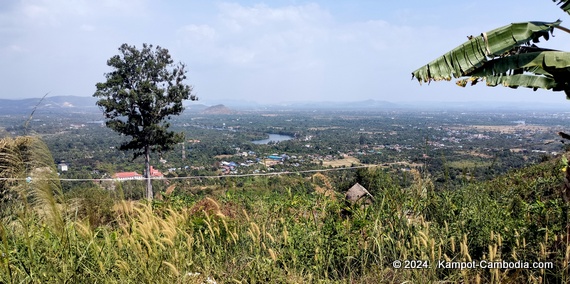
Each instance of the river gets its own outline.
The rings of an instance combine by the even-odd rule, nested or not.
[[[254,144],[267,144],[272,141],[275,142],[279,142],[293,139],[293,137],[288,135],[272,134],[268,134],[269,136],[269,138],[261,140],[258,140],[250,141]]]

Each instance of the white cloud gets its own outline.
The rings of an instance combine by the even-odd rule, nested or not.
[[[338,2],[316,0],[317,4],[300,1],[277,1],[296,4],[280,5],[270,1],[265,4],[213,3],[208,1],[88,0],[22,0],[7,2],[0,1],[0,56],[4,68],[0,67],[0,76],[8,85],[0,95],[30,96],[50,90],[64,94],[91,95],[94,84],[103,79],[103,74],[108,71],[105,61],[117,53],[117,48],[122,42],[139,46],[144,42],[162,46],[170,50],[174,60],[186,63],[190,71],[189,81],[203,98],[227,98],[266,101],[321,100],[392,99],[392,95],[413,100],[426,92],[448,94],[448,87],[421,87],[410,79],[412,71],[464,41],[466,35],[484,31],[487,26],[480,26],[479,15],[462,15],[461,19],[440,10],[447,3],[379,4],[373,1]],[[564,35],[557,33],[557,38],[551,40],[557,47],[564,46]],[[452,86],[452,90],[461,91],[452,84],[441,83],[436,86]],[[379,7],[386,9],[364,11],[364,7]],[[498,18],[497,14],[485,14],[485,18]],[[483,22],[493,28],[496,22]],[[516,9],[528,9],[523,4]]]
[[[208,23],[194,24],[183,27],[180,34],[184,50],[189,50],[190,65],[210,66],[214,65],[223,66],[224,71],[232,77],[224,77],[228,84],[211,84],[209,79],[196,74],[201,81],[195,85],[204,92],[219,95],[241,93],[248,97],[243,99],[280,100],[302,100],[307,98],[341,100],[371,97],[387,87],[377,83],[383,72],[393,72],[394,68],[386,68],[386,62],[396,62],[411,46],[399,44],[399,39],[411,39],[413,32],[410,28],[395,26],[382,20],[343,23],[336,21],[328,11],[315,4],[279,7],[271,7],[264,5],[247,6],[223,3],[219,5],[218,15]],[[254,98],[258,94],[271,94],[276,97],[260,96]],[[405,80],[410,80],[406,73]]]
[[[7,47],[6,50],[7,51],[11,53],[18,53],[26,51],[24,50],[26,49],[21,46],[13,44]]]
[[[200,25],[191,24],[183,27],[179,30],[179,34],[187,41],[191,42],[198,41],[210,41],[216,39],[216,33],[215,29],[209,26],[204,24]]]
[[[0,56],[10,59],[11,68],[0,71],[5,77],[14,82],[28,75],[42,76],[37,85],[48,83],[67,90],[64,94],[91,94],[94,85],[107,70],[104,62],[116,52],[116,48],[123,42],[138,45],[144,41],[169,48],[175,60],[185,62],[191,71],[189,83],[194,85],[204,99],[211,96],[267,101],[318,99],[344,100],[348,99],[369,98],[386,89],[386,84],[379,83],[379,78],[386,78],[398,68],[388,68],[388,64],[400,64],[403,54],[412,50],[417,43],[414,35],[422,32],[396,26],[384,20],[369,20],[340,22],[328,9],[316,4],[278,6],[220,3],[215,6],[214,14],[199,18],[188,16],[182,11],[189,6],[152,7],[144,0],[114,1],[29,0],[13,7],[9,20],[12,30],[22,30],[15,36],[5,36],[6,40],[0,43]],[[9,58],[16,51],[27,57]],[[39,24],[43,22],[50,24],[46,27]],[[0,13],[0,22],[6,21]],[[79,69],[83,72],[68,72]],[[61,74],[57,78],[50,74]],[[403,78],[410,80],[406,73]]]
[[[321,21],[329,18],[327,13],[314,4],[302,6],[292,6],[281,8],[273,8],[263,5],[257,5],[250,7],[224,3],[219,5],[219,13],[216,18],[218,20],[210,24],[188,25],[182,28],[183,33],[182,38],[189,45],[207,46],[209,48],[201,50],[206,58],[221,57],[230,62],[240,63],[248,62],[255,64],[269,63],[297,56],[301,50],[311,49],[315,46],[315,42],[321,40],[326,34],[327,30],[321,26],[329,20]]]
[[[328,21],[332,18],[329,13],[316,4],[308,4],[296,6],[288,6],[280,8],[272,8],[263,4],[259,4],[249,7],[244,6],[234,3],[223,3],[219,5],[221,13],[220,17],[227,22],[234,22],[240,27],[249,27],[254,26],[273,27],[277,24],[285,24],[289,26],[305,26],[308,24],[322,23],[324,21]]]
[[[107,1],[67,0],[23,0],[4,7],[0,12],[0,57],[5,67],[0,69],[0,77],[4,78],[6,88],[0,93],[0,97],[10,96],[23,97],[36,96],[49,90],[58,95],[90,95],[93,91],[95,83],[100,80],[105,71],[105,63],[121,42],[115,39],[120,37],[124,43],[128,31],[122,28],[121,22],[139,20],[145,16],[146,5],[144,0]]]

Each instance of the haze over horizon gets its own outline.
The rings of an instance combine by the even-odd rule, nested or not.
[[[465,41],[467,35],[475,35],[513,22],[532,21],[570,21],[570,17],[551,1],[497,1],[460,2],[445,0],[427,2],[333,1],[296,1],[292,0],[215,2],[204,1],[164,2],[141,0],[112,1],[31,0],[25,1],[10,0],[0,2],[0,58],[3,63],[0,67],[1,99],[38,98],[50,91],[50,96],[91,96],[95,90],[95,83],[105,81],[104,74],[110,70],[105,61],[118,53],[118,48],[123,42],[140,48],[144,42],[169,49],[174,60],[186,63],[189,71],[187,81],[201,100],[212,101],[234,100],[268,103],[308,101],[356,101],[373,100],[395,102],[523,102],[566,103],[565,93],[537,90],[479,86],[460,88],[453,82],[435,82],[427,86],[411,80],[411,72]],[[554,37],[539,46],[563,49],[570,45],[570,35],[555,30]]]

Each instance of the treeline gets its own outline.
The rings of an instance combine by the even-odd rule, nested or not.
[[[221,171],[220,162],[226,160],[241,164],[275,154],[298,158],[285,161],[283,165],[274,166],[272,170],[293,171],[322,168],[321,163],[326,160],[337,160],[348,156],[356,158],[360,163],[372,165],[387,165],[396,169],[410,170],[415,167],[404,164],[424,166],[438,184],[459,185],[466,180],[485,180],[514,168],[518,168],[550,158],[550,152],[563,150],[560,142],[544,144],[555,139],[555,131],[504,133],[472,129],[468,125],[491,125],[496,124],[515,125],[524,119],[528,123],[539,123],[554,129],[558,123],[555,116],[532,113],[477,113],[406,111],[386,111],[365,113],[345,112],[329,113],[320,111],[308,112],[249,113],[230,115],[207,116],[183,115],[173,120],[173,131],[185,131],[186,143],[175,146],[172,151],[153,155],[152,160],[154,167],[166,173],[170,169],[175,169],[171,176],[216,175]],[[135,171],[142,173],[140,163],[132,160],[132,154],[115,149],[124,139],[100,124],[95,123],[100,116],[75,114],[55,117],[38,116],[28,125],[31,132],[40,133],[54,155],[54,163],[66,162],[69,166],[69,171],[61,174],[67,178],[104,178],[120,171]],[[1,122],[8,136],[21,134],[24,117],[12,117]],[[273,133],[294,136],[295,139],[267,145],[254,145],[250,141],[265,138],[268,133]],[[242,173],[271,170],[259,164],[258,166],[238,169]],[[533,153],[534,149],[543,150],[547,153]]]

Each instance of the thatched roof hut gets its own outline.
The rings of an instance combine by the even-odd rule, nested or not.
[[[345,194],[346,200],[347,200],[353,203],[360,202],[371,203],[372,199],[374,199],[374,198],[368,191],[368,190],[358,183],[357,183],[351,187]]]

